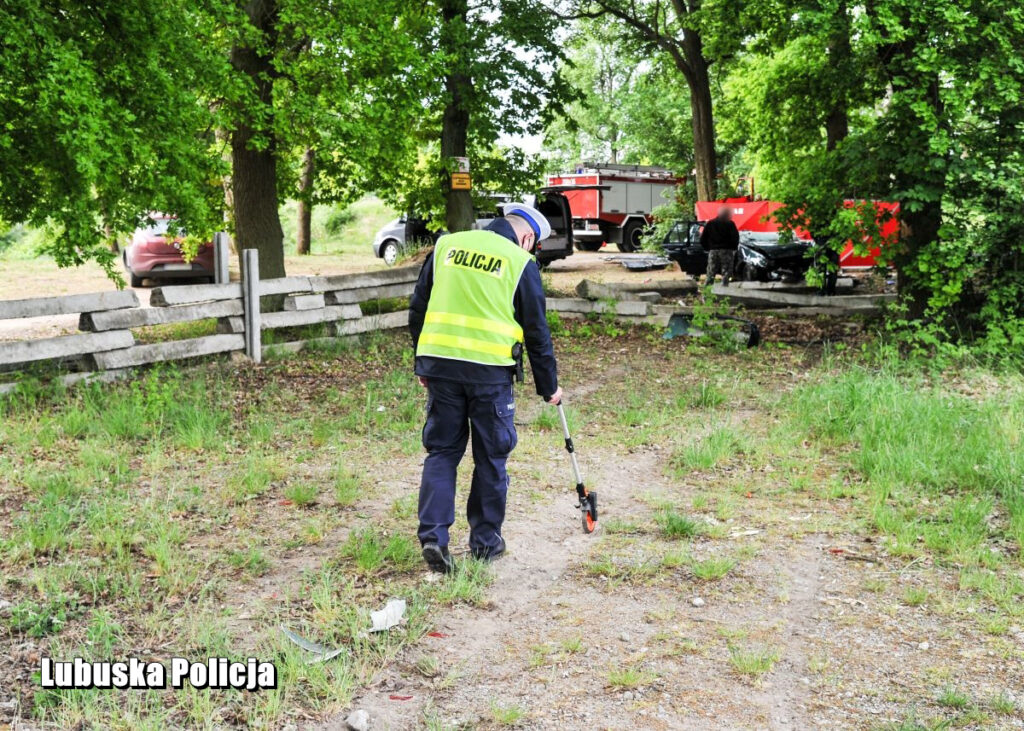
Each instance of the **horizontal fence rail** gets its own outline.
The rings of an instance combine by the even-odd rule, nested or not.
[[[135,366],[227,353],[244,353],[257,363],[268,348],[296,352],[311,344],[372,332],[406,327],[410,316],[407,310],[378,314],[365,314],[362,303],[411,296],[420,268],[409,266],[374,272],[326,276],[297,276],[260,280],[256,250],[244,251],[243,282],[154,287],[148,307],[142,307],[134,290],[0,301],[0,320],[79,314],[78,333],[0,343],[0,375],[54,365],[71,372],[59,377],[66,384],[98,379],[105,381],[127,374]],[[548,298],[548,310],[570,319],[602,314],[626,321],[665,325],[673,314],[692,310],[679,304],[659,304],[658,283],[608,284],[584,281],[576,288],[580,298]],[[732,303],[754,308],[797,307],[805,314],[867,314],[879,312],[893,295],[852,295],[827,297],[776,290],[774,284],[745,283],[737,287],[713,286],[713,293]],[[138,342],[133,329],[216,320],[215,334],[145,343]],[[263,344],[264,331],[324,324],[330,337],[319,336],[287,343]],[[696,289],[696,282],[682,280],[662,286],[680,294]],[[0,394],[16,389],[18,382],[0,383]],[[780,311],[761,308],[763,313]]]
[[[136,366],[227,353],[256,351],[249,356],[258,361],[268,348],[296,352],[312,342],[332,339],[322,338],[264,346],[260,333],[270,330],[326,324],[328,333],[337,338],[407,326],[408,310],[379,314],[364,314],[361,304],[377,300],[411,296],[420,270],[416,265],[375,272],[325,276],[294,276],[264,280],[258,278],[258,262],[252,270],[251,288],[239,282],[155,287],[151,292],[150,307],[142,307],[134,290],[0,301],[0,320],[79,314],[78,332],[54,337],[0,342],[0,373],[10,373],[51,365],[74,371],[59,377],[66,384],[92,380],[110,381]],[[216,319],[216,334],[150,343],[137,342],[133,329],[203,321]],[[252,344],[247,347],[246,321],[258,322]],[[16,389],[16,382],[0,383],[0,394]]]

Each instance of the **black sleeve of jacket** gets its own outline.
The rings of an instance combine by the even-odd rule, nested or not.
[[[734,222],[730,221],[728,231],[730,246],[732,250],[738,249],[739,243],[739,234],[737,226]]]
[[[433,252],[426,259],[420,273],[414,292],[410,298],[409,331],[412,337],[413,347],[415,351],[423,325],[433,284]]]
[[[557,368],[550,332],[546,318],[546,305],[540,273],[535,261],[530,261],[522,275],[514,296],[515,318],[524,330],[524,342],[534,377],[537,393],[545,398],[551,396],[558,389]]]

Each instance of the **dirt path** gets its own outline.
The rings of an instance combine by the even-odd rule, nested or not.
[[[779,567],[779,580],[789,599],[780,619],[781,657],[772,674],[770,685],[755,694],[754,699],[768,718],[772,729],[804,729],[814,726],[808,713],[809,689],[809,675],[806,642],[818,629],[815,617],[822,569],[822,558],[818,536],[811,535],[804,538],[790,553]]]
[[[383,671],[372,686],[353,701],[352,708],[369,710],[376,729],[417,729],[425,716],[437,715],[456,725],[478,726],[493,715],[494,707],[529,705],[532,728],[559,728],[570,719],[581,721],[594,715],[594,710],[558,710],[547,720],[545,707],[556,708],[564,704],[560,698],[546,699],[540,689],[524,675],[522,665],[531,645],[525,639],[551,622],[550,614],[588,600],[588,593],[576,584],[574,572],[587,555],[594,538],[581,532],[578,511],[573,509],[575,495],[567,487],[551,499],[536,504],[512,497],[503,533],[509,545],[508,555],[495,563],[496,580],[488,590],[487,608],[460,607],[436,619],[437,630],[445,637],[427,637],[401,661]],[[635,484],[656,470],[654,455],[648,454],[632,462],[624,472],[612,460],[588,458],[593,484],[607,485],[600,504],[611,514],[627,514],[638,508],[629,491],[614,489],[618,485]],[[426,680],[415,671],[415,660],[424,655],[439,657],[442,674],[447,674],[452,687],[439,688],[444,682]],[[340,728],[346,714],[328,720],[320,729]],[[553,460],[564,461],[564,454],[553,450]],[[631,715],[619,713],[624,723]],[[456,559],[466,556],[458,550]]]

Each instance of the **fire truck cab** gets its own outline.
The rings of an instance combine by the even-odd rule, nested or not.
[[[644,234],[653,221],[651,214],[654,208],[670,202],[676,186],[686,181],[666,169],[648,166],[595,163],[583,163],[573,172],[548,177],[547,188],[563,193],[569,201],[573,223],[573,238],[578,249],[588,251],[597,251],[605,243],[615,243],[622,252],[636,252],[642,246]]]

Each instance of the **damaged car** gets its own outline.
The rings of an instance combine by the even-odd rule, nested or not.
[[[780,234],[776,232],[739,231],[740,243],[734,262],[734,279],[745,281],[802,280],[813,262],[810,253],[814,241],[791,238],[780,240]],[[662,245],[667,257],[678,264],[682,271],[696,277],[707,272],[708,251],[700,245],[700,236],[703,229],[703,222],[689,221],[676,222],[665,236]]]

